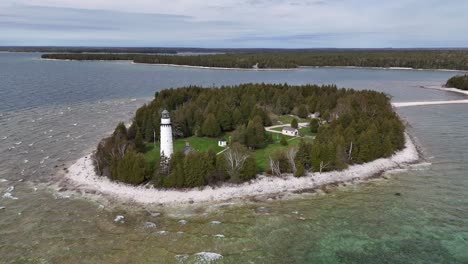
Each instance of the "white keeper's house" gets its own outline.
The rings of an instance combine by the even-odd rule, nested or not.
[[[282,133],[283,135],[292,136],[298,136],[299,134],[299,133],[298,129],[297,129],[290,127],[285,127],[282,129]]]

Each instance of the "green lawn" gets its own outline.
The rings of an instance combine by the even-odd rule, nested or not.
[[[299,138],[294,138],[290,140],[289,140],[287,146],[284,146],[277,142],[275,143],[270,144],[265,148],[253,151],[254,157],[255,155],[256,162],[260,172],[263,172],[267,170],[269,166],[269,155],[275,151],[279,149],[286,149],[289,147],[293,146],[298,145],[301,139]],[[306,140],[311,140],[309,139],[303,139]]]
[[[297,117],[290,116],[288,115],[277,116],[277,120],[284,124],[290,124],[292,122],[293,118],[296,118],[300,124],[301,123],[310,122],[310,119],[305,119]]]
[[[272,130],[279,131],[283,131],[281,130],[285,127],[275,127],[277,128],[272,128]]]
[[[253,151],[253,155],[255,156],[256,162],[260,172],[267,171],[269,164],[269,155],[278,149],[286,149],[291,146],[297,145],[301,139],[283,135],[275,133],[268,132],[266,133],[272,134],[274,143],[270,144],[265,148]],[[223,150],[224,148],[217,146],[218,138],[192,137],[188,137],[190,138],[178,139],[174,142],[174,146],[175,150],[183,150],[185,146],[185,141],[188,141],[192,147],[198,151],[205,151],[212,147],[216,153]],[[155,147],[153,143],[146,143],[146,147],[145,158],[152,167],[159,162],[160,154],[160,146],[158,141]],[[288,140],[288,145],[286,146],[281,145],[279,142],[282,136],[286,137]],[[309,139],[303,139],[306,140],[311,140]]]
[[[206,151],[211,147],[216,153],[223,150],[224,148],[218,146],[218,138],[194,137],[190,137],[188,138],[179,139],[175,140],[174,145],[175,151],[179,150],[183,150],[185,146],[185,142],[188,141],[193,148],[198,151]],[[152,166],[158,162],[160,157],[160,143],[156,141],[156,146],[152,143],[147,143],[146,146],[145,158],[150,164]]]
[[[299,131],[301,135],[308,136],[315,136],[316,134],[311,132],[309,127],[302,127],[304,128],[300,128]]]
[[[295,137],[292,136],[284,135],[277,133],[275,133],[267,131],[266,133],[271,135],[274,142],[279,142],[281,139],[281,137],[285,137],[288,140]]]

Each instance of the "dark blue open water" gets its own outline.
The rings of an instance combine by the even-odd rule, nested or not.
[[[133,65],[127,62],[76,62],[39,60],[40,54],[0,53],[0,196],[4,195],[8,187],[16,187],[10,193],[18,199],[0,198],[0,232],[0,263],[177,263],[201,263],[196,252],[214,252],[224,256],[218,263],[468,263],[468,105],[451,105],[404,108],[397,111],[409,122],[409,130],[422,147],[425,162],[390,174],[386,178],[348,187],[341,187],[327,194],[306,194],[295,200],[261,202],[186,209],[150,208],[161,212],[161,216],[151,216],[142,205],[113,206],[84,198],[79,193],[70,197],[56,191],[57,171],[86,153],[120,121],[128,121],[136,110],[158,90],[192,84],[208,86],[235,84],[247,82],[267,82],[299,84],[310,83],[334,83],[339,86],[383,91],[391,95],[394,101],[448,100],[464,98],[458,94],[419,88],[425,85],[439,85],[454,74],[450,72],[359,69],[300,69],[288,71],[255,71],[213,70],[147,65]],[[113,223],[116,215],[125,215],[125,224]],[[156,228],[144,229],[144,222],[155,222]],[[183,218],[187,224],[178,223]]]

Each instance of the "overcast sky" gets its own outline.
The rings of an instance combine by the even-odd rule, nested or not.
[[[220,47],[327,48],[438,47],[468,47],[468,0],[394,0],[390,1],[366,0],[216,0],[71,0],[0,0],[0,45],[112,46],[139,46]]]

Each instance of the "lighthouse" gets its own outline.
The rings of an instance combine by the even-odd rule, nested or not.
[[[173,142],[172,127],[170,118],[169,113],[166,109],[162,113],[160,131],[160,153],[161,157],[164,156],[169,159],[173,153]]]

